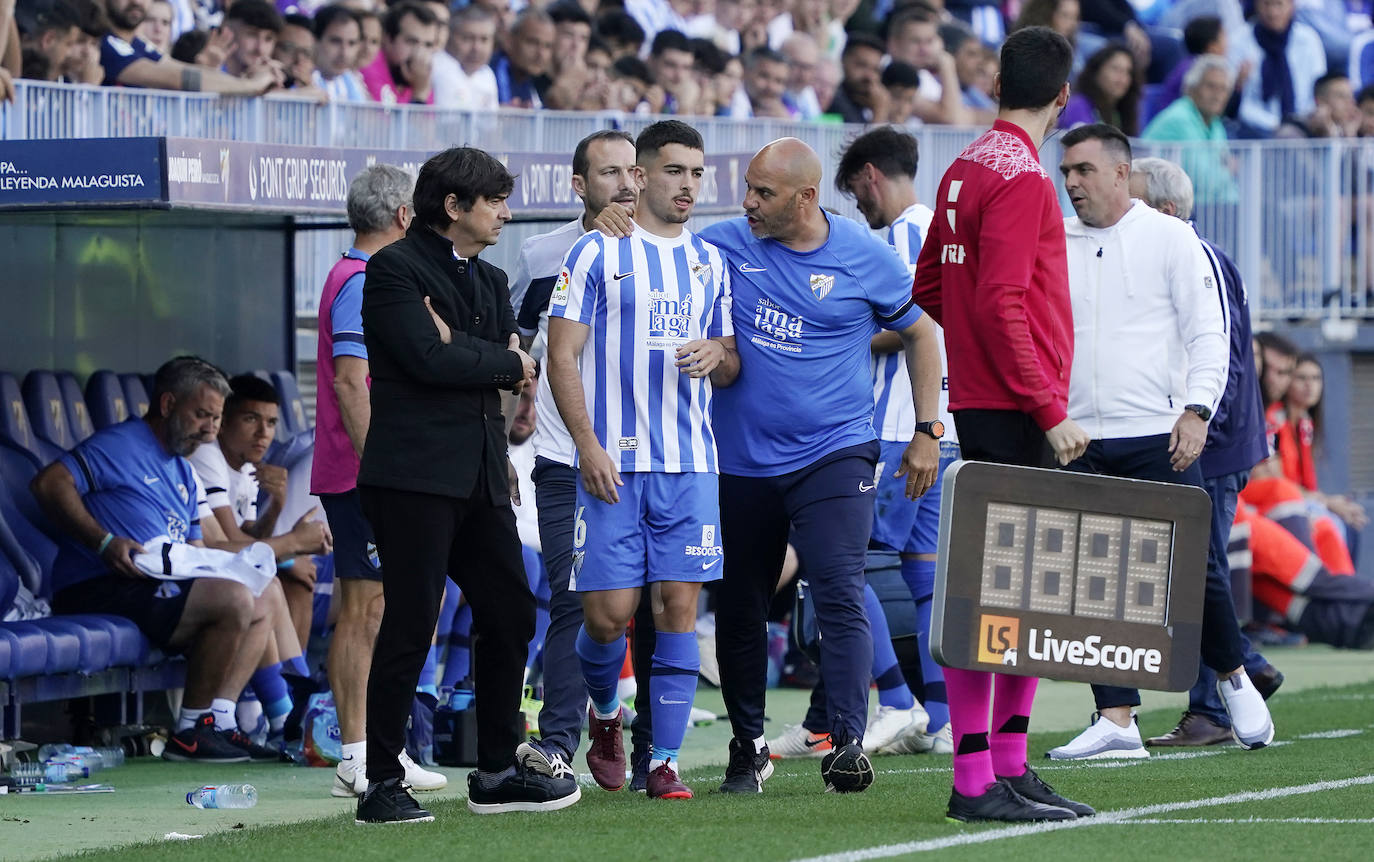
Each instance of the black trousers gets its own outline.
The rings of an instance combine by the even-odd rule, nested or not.
[[[1083,456],[1069,465],[1068,469],[1081,472],[1204,487],[1201,469],[1196,462],[1183,471],[1175,472],[1170,464],[1169,434],[1142,437],[1093,440]],[[1245,652],[1228,581],[1209,575],[1205,586],[1201,648],[1202,662],[1217,672],[1228,672],[1242,665]],[[1097,709],[1141,704],[1139,691],[1131,688],[1093,684],[1092,688]]]
[[[382,566],[385,609],[373,653],[367,696],[367,767],[369,780],[376,782],[404,775],[399,762],[416,685],[431,644],[441,604],[446,574],[458,584],[472,609],[473,666],[478,737],[478,769],[498,772],[511,765],[525,727],[519,708],[528,641],[533,637],[536,604],[526,579],[515,519],[510,504],[492,506],[480,480],[472,496],[466,499],[367,486],[359,487],[363,510],[373,528]]]

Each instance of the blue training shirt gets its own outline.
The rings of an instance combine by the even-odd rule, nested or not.
[[[89,513],[109,532],[141,543],[164,535],[179,543],[201,539],[198,511],[198,485],[193,468],[185,458],[167,453],[144,419],[135,417],[96,432],[59,459],[72,475]],[[63,537],[54,565],[54,591],[109,573],[108,567],[94,552],[70,537]]]
[[[776,476],[800,469],[839,449],[875,440],[870,340],[880,327],[901,330],[915,323],[923,313],[911,298],[911,273],[893,250],[856,222],[826,213],[831,232],[824,246],[809,252],[797,252],[772,239],[754,238],[744,217],[727,220],[701,229],[699,236],[723,250],[731,271],[734,328],[741,361],[741,374],[733,386],[716,390],[713,417],[722,473],[747,476]]]

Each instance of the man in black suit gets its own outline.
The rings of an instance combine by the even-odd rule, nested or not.
[[[405,237],[378,252],[368,262],[361,314],[371,373],[371,422],[358,480],[362,508],[373,527],[384,572],[385,609],[373,655],[367,695],[368,789],[357,805],[358,824],[433,820],[408,792],[399,760],[413,693],[432,638],[447,573],[457,582],[472,609],[478,734],[478,770],[469,775],[468,807],[476,813],[557,809],[573,804],[581,795],[571,776],[548,777],[525,769],[514,757],[523,729],[519,706],[527,644],[534,630],[535,601],[526,583],[507,475],[505,430],[498,389],[519,392],[533,380],[534,361],[520,349],[504,271],[476,257],[496,241],[510,214],[506,201],[515,180],[500,163],[481,150],[455,147],[433,157],[422,167],[414,191],[415,218]]]

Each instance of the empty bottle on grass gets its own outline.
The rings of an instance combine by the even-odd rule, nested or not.
[[[186,798],[188,803],[198,808],[207,809],[239,809],[255,807],[257,800],[257,791],[251,784],[230,784],[229,785],[205,786],[187,794]]]

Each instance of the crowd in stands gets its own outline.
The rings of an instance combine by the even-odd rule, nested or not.
[[[998,46],[1007,33],[1031,25],[1051,26],[1076,48],[1073,96],[1060,125],[1105,122],[1148,140],[1211,142],[1189,156],[1202,203],[1235,195],[1215,148],[1235,138],[1356,136],[1374,133],[1374,93],[1364,67],[1374,67],[1374,34],[1368,2],[1277,0],[837,0],[495,0],[348,0],[333,4],[308,0],[0,0],[0,97],[10,96],[13,78],[122,86],[480,110],[508,107],[871,123],[979,125],[991,122]]]

